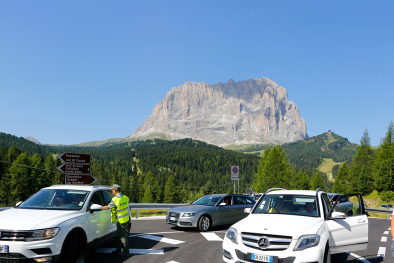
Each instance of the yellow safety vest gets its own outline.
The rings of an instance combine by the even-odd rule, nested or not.
[[[113,223],[117,221],[118,219],[119,223],[125,223],[129,221],[128,207],[129,205],[129,198],[126,196],[124,196],[120,198],[115,196],[112,200],[115,204],[116,205],[116,209],[114,208],[111,209],[111,222]]]

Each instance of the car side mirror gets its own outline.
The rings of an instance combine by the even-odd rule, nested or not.
[[[225,206],[226,204],[227,203],[223,202],[218,205],[220,206]]]
[[[90,208],[90,212],[93,213],[95,211],[99,211],[103,210],[103,206],[96,204],[92,204]]]
[[[250,214],[251,210],[251,208],[245,208],[244,211],[244,213],[249,214]]]
[[[332,212],[330,219],[345,219],[346,217],[345,213],[339,212],[334,212],[336,211]]]
[[[23,201],[20,201],[14,206],[17,207],[23,203]]]

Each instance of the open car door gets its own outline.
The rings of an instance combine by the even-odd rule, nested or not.
[[[368,220],[361,194],[348,194],[340,197],[333,203],[326,220],[326,224],[330,230],[330,249],[333,254],[337,253],[361,250],[366,250],[368,245]],[[340,203],[341,197],[347,197],[349,203],[345,212],[343,207]]]

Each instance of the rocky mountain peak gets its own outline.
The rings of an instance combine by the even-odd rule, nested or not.
[[[233,144],[281,144],[304,139],[308,137],[306,130],[306,123],[301,117],[298,108],[294,102],[288,100],[287,90],[267,78],[261,78],[236,82],[232,79],[225,83],[220,82],[214,85],[203,82],[196,83],[190,81],[169,91],[163,100],[154,107],[152,115],[131,135],[126,138],[135,139],[146,139],[159,138],[174,139],[191,138],[220,146],[227,146]]]

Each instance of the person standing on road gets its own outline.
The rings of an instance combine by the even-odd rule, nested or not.
[[[120,256],[129,256],[129,245],[128,241],[130,226],[131,228],[131,223],[129,215],[129,198],[121,193],[121,187],[115,183],[112,187],[112,193],[116,196],[112,200],[108,205],[103,207],[104,210],[111,209],[111,221],[112,223],[116,222],[117,228],[117,246],[116,250],[111,252]],[[123,252],[121,251],[123,247]]]

